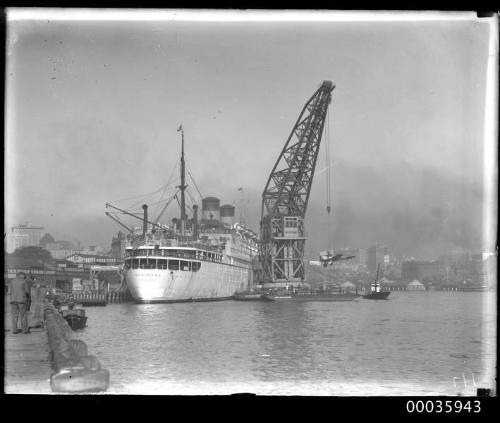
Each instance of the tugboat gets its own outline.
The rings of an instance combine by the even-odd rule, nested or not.
[[[379,300],[383,300],[387,299],[390,294],[390,291],[381,291],[379,281],[378,283],[379,269],[380,265],[378,265],[377,268],[377,275],[374,283],[371,284],[371,293],[363,296],[364,299]]]
[[[87,318],[85,314],[85,310],[79,307],[75,308],[75,304],[69,302],[67,306],[62,306],[60,310],[61,315],[66,321],[73,331],[77,330],[82,329],[86,326]]]

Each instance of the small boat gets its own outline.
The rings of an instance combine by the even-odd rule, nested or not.
[[[380,291],[378,292],[373,292],[369,294],[363,296],[364,299],[383,300],[387,299],[390,294],[390,291]]]
[[[377,268],[377,275],[375,279],[375,282],[371,284],[371,292],[368,294],[363,296],[364,299],[379,300],[383,300],[387,299],[390,294],[390,291],[381,291],[380,288],[380,283],[378,282],[379,270],[380,265],[378,265]]]
[[[265,300],[264,295],[263,293],[256,291],[239,291],[241,292],[237,292],[233,295],[232,299],[238,301],[260,301]]]
[[[103,299],[80,299],[78,300],[81,305],[85,307],[96,306],[105,306],[107,305],[107,301]]]
[[[66,321],[72,330],[77,330],[82,329],[86,326],[87,318],[85,314],[85,310],[78,305],[76,309],[73,304],[69,304],[69,305],[61,307],[60,312],[62,316]]]

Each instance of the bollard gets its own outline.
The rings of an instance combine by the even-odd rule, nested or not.
[[[81,393],[86,392],[99,392],[107,390],[109,383],[109,371],[101,368],[99,361],[95,356],[89,355],[87,346],[83,341],[71,338],[73,334],[70,327],[55,308],[51,305],[47,304],[44,311],[46,323],[48,340],[51,351],[52,361],[52,366],[56,372],[51,377],[51,388],[53,392]]]
[[[96,370],[95,371],[85,369],[83,370],[76,369],[72,370],[63,370],[55,374],[51,378],[51,387],[53,392],[77,393],[98,392],[106,391],[109,385],[109,371],[104,369]]]

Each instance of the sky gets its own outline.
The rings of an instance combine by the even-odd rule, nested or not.
[[[52,19],[34,14],[35,19],[15,19],[8,12],[6,76],[5,227],[25,222],[42,226],[57,239],[67,239],[110,247],[111,237],[121,228],[104,215],[106,202],[125,208],[145,200],[156,213],[167,194],[159,190],[156,197],[136,197],[176,182],[180,150],[179,124],[184,127],[187,166],[203,196],[217,196],[223,203],[236,204],[239,217],[242,201],[238,187],[244,187],[246,223],[258,233],[262,190],[303,106],[324,79],[335,83],[328,115],[328,136],[324,133],[307,213],[308,252],[350,246],[365,248],[374,243],[386,244],[392,254],[429,258],[450,248],[484,249],[485,92],[491,20],[468,19],[428,21],[313,22],[149,20],[107,21],[103,11],[96,20]],[[326,214],[325,144],[330,143],[333,214]],[[176,215],[175,207],[170,207],[165,218]],[[198,194],[190,181],[193,197]]]

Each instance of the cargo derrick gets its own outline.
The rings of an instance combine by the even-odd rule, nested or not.
[[[260,229],[261,233],[259,257],[260,265],[259,280],[266,285],[271,283],[275,286],[295,285],[305,282],[304,256],[305,242],[304,220],[328,107],[331,101],[331,93],[335,87],[331,81],[324,81],[320,87],[305,104],[270,175],[262,196],[262,203]]]

